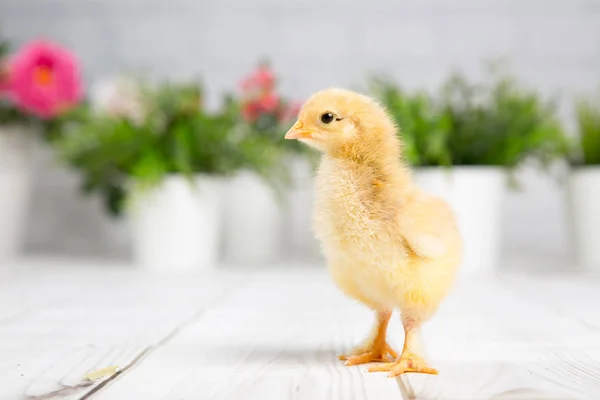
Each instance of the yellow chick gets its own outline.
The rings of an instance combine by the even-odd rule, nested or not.
[[[320,91],[312,95],[301,108],[297,122],[285,135],[285,139],[296,139],[323,153],[316,178],[316,194],[313,218],[314,231],[321,244],[333,280],[345,294],[363,303],[376,313],[376,321],[370,336],[351,353],[339,357],[349,365],[383,361],[368,371],[386,371],[393,377],[408,372],[437,374],[437,370],[429,366],[423,357],[420,329],[434,314],[452,286],[462,258],[462,239],[457,227],[453,211],[443,200],[423,192],[413,184],[410,169],[402,162],[401,145],[396,125],[382,106],[367,96],[346,90],[334,88]],[[404,345],[400,357],[386,342],[387,325],[394,309],[399,309],[405,333]]]

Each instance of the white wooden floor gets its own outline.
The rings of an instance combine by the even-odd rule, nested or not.
[[[381,373],[366,373],[366,366],[346,367],[336,357],[363,337],[373,323],[369,311],[339,294],[322,268],[251,270],[227,270],[190,277],[171,277],[143,274],[127,266],[35,260],[0,271],[0,400],[40,399],[90,399],[94,400],[299,399],[559,399],[600,398],[600,277],[555,275],[535,276],[515,275],[461,280],[438,314],[425,328],[425,341],[433,366],[440,370],[439,376],[407,375],[397,381]],[[390,326],[390,342],[401,348],[404,335],[397,317]]]

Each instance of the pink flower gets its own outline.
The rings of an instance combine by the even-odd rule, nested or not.
[[[271,69],[267,66],[261,64],[255,71],[245,78],[242,81],[240,85],[243,91],[268,91],[273,89],[275,85],[275,78],[274,74]]]
[[[260,66],[255,73],[255,81],[258,86],[266,90],[269,90],[273,88],[275,84],[275,78],[274,74],[269,67],[265,66]]]
[[[279,97],[277,94],[273,93],[266,93],[263,97],[259,99],[258,103],[259,103],[261,109],[266,112],[272,112],[276,111],[279,105],[280,101]]]
[[[75,105],[83,96],[81,84],[79,66],[77,61],[73,55],[65,49],[53,43],[41,39],[30,43],[21,49],[13,58],[9,66],[10,70],[10,89],[11,95],[17,107],[43,118],[50,118]]]
[[[280,99],[278,95],[274,93],[264,93],[260,98],[248,100],[244,102],[242,109],[242,115],[244,119],[251,122],[255,121],[259,117],[264,114],[276,114],[280,106]]]

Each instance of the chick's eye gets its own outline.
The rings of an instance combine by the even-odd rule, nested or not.
[[[323,113],[321,117],[321,121],[326,124],[327,124],[331,123],[334,119],[334,115],[331,113]]]

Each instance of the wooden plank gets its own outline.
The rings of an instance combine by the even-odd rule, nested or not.
[[[440,370],[440,376],[407,375],[398,380],[365,371],[367,366],[345,367],[336,357],[357,343],[372,325],[371,312],[341,295],[322,269],[263,271],[226,271],[195,277],[170,277],[141,274],[126,267],[89,265],[84,268],[46,267],[41,264],[16,272],[0,285],[0,399],[84,399],[155,399],[166,400],[275,398],[280,399],[372,399],[419,398],[460,399],[596,398],[600,393],[600,352],[599,315],[593,306],[599,303],[598,279],[557,276],[551,277],[509,275],[500,279],[461,280],[435,317],[423,329],[432,364]],[[135,361],[131,369],[102,378],[93,385],[81,386],[83,376],[91,370],[112,365],[123,368]],[[400,348],[404,337],[397,315],[390,326],[390,343]]]
[[[520,295],[554,310],[559,313],[571,316],[591,329],[600,332],[600,275],[583,274],[581,275],[563,274],[549,274],[532,277],[527,275],[509,275],[501,277],[507,286],[519,292]]]
[[[366,310],[341,296],[325,277],[312,272],[283,275],[264,274],[255,283],[204,315],[147,358],[133,370],[98,394],[99,399],[143,397],[149,399],[235,399],[272,398],[285,399],[368,398],[463,399],[588,398],[599,392],[595,372],[600,356],[598,335],[583,324],[574,323],[573,318],[523,298],[497,279],[482,281],[461,281],[438,314],[423,330],[433,365],[440,369],[440,376],[407,375],[398,380],[401,389],[400,394],[385,375],[365,372],[366,367],[344,367],[335,356],[358,341],[371,322],[371,317]],[[390,328],[390,341],[399,348],[404,340],[396,317]],[[528,282],[534,288],[536,280]]]
[[[434,363],[440,370],[440,376],[430,376],[413,374],[402,377],[400,381],[405,398],[432,399],[459,398],[463,399],[530,398],[593,398],[600,394],[600,381],[597,370],[600,360],[600,336],[570,313],[560,313],[521,294],[512,281],[509,285],[496,279],[486,282],[461,282],[436,316],[425,328],[425,339]],[[539,287],[539,277],[519,280],[520,284],[536,294],[544,292]],[[574,288],[583,288],[586,284],[581,280],[573,279]]]
[[[370,329],[373,317],[369,311],[342,296],[321,270],[307,270],[297,272],[259,273],[252,284],[239,291],[225,302],[207,312],[196,322],[180,332],[168,343],[145,357],[138,366],[125,374],[95,395],[94,400],[141,398],[148,400],[218,399],[400,399],[399,389],[395,380],[363,372],[366,367],[346,367],[336,357],[356,344]],[[395,336],[399,333],[397,323],[394,328]]]
[[[212,303],[226,296],[227,292],[242,283],[243,273],[235,277],[230,274],[201,274],[191,277],[169,277],[143,273],[125,265],[87,265],[82,269],[70,262],[53,261],[35,265],[18,265],[0,285],[0,389],[0,399],[12,400],[25,398],[48,399],[79,399],[135,362],[144,352],[159,344],[187,322],[193,321]],[[118,367],[115,371],[92,382],[85,379],[86,373],[110,366]]]
[[[445,371],[443,376],[433,378],[422,375],[415,375],[402,381],[406,386],[406,398],[411,399],[586,399],[597,398],[600,393],[597,378],[597,372],[590,372],[599,366],[600,354],[599,349],[571,349],[559,347],[553,350],[547,348],[543,351],[527,349],[515,355],[515,359],[509,362],[495,360],[491,357],[485,361],[445,361],[438,364],[441,370]],[[536,357],[535,361],[528,360]]]

